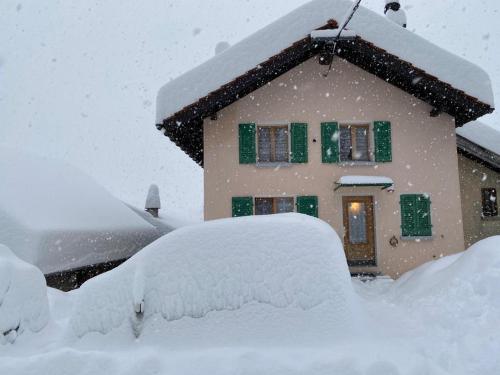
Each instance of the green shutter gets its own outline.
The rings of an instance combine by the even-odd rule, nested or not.
[[[339,131],[337,122],[325,122],[321,124],[322,160],[323,163],[337,163],[339,160]]]
[[[297,212],[299,213],[306,214],[311,216],[318,217],[318,197],[316,196],[298,196],[296,199]]]
[[[245,216],[249,216],[253,215],[253,197],[233,197],[232,200],[232,216],[234,217]]]
[[[373,131],[374,129],[375,151],[375,162],[392,162],[392,152],[391,129],[391,123],[387,121],[375,121]]]
[[[244,124],[239,124],[239,160],[240,164],[256,164],[256,145],[255,141],[256,127],[254,123],[248,123]]]
[[[428,196],[421,194],[405,194],[400,197],[402,227],[402,236],[405,237],[432,236],[432,231],[430,201]]]
[[[291,163],[308,163],[308,141],[307,130],[308,126],[307,123],[291,123]]]

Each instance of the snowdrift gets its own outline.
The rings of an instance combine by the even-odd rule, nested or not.
[[[86,282],[77,292],[77,298],[70,324],[74,333],[80,338],[90,332],[109,333],[112,329],[146,336],[163,331],[162,337],[168,337],[168,345],[204,345],[226,345],[247,344],[254,339],[262,343],[306,342],[341,336],[360,323],[359,313],[340,239],[329,225],[317,219],[297,214],[267,216],[218,220],[179,229],[159,239],[116,269]]]
[[[46,274],[103,262],[127,258],[160,236],[155,228],[140,217],[86,175],[73,167],[57,161],[29,155],[6,149],[0,149],[0,174],[6,183],[0,184],[0,242],[6,245],[20,258],[39,267]]]
[[[4,344],[7,342],[13,343],[17,337],[27,330],[33,332],[38,332],[48,323],[49,317],[49,311],[46,284],[43,274],[35,267],[19,259],[5,245],[0,245],[0,344]]]

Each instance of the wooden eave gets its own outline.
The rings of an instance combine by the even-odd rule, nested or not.
[[[156,126],[199,165],[203,166],[203,119],[212,116],[222,109],[254,91],[324,50],[324,43],[313,42],[308,35],[259,65],[175,113]],[[358,36],[353,40],[341,40],[337,45],[336,55],[354,64],[431,105],[437,113],[444,112],[454,117],[458,127],[494,111],[491,106],[457,89],[396,56]],[[337,28],[337,23],[333,19],[320,29]]]

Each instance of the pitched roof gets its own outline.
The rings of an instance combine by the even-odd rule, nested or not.
[[[491,169],[500,172],[500,131],[490,126],[479,121],[473,121],[460,128],[457,129],[457,145],[459,152],[485,165]]]
[[[157,98],[157,126],[196,161],[202,164],[201,120],[213,114],[311,57],[321,52],[323,45],[317,42],[312,42],[309,36],[313,30],[337,27],[337,22],[341,22],[352,5],[351,0],[313,0],[257,32],[194,69],[182,75],[161,88]],[[338,55],[429,103],[438,109],[450,114],[457,119],[457,124],[461,125],[493,110],[494,101],[489,77],[485,71],[460,57],[448,52],[366,8],[360,7],[349,24],[349,28],[357,34],[357,38],[340,42]]]

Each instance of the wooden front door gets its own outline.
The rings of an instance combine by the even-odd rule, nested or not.
[[[376,265],[374,234],[375,229],[374,224],[373,197],[369,196],[345,196],[343,199],[343,214],[344,236],[344,246],[347,259],[349,266],[365,266]]]

